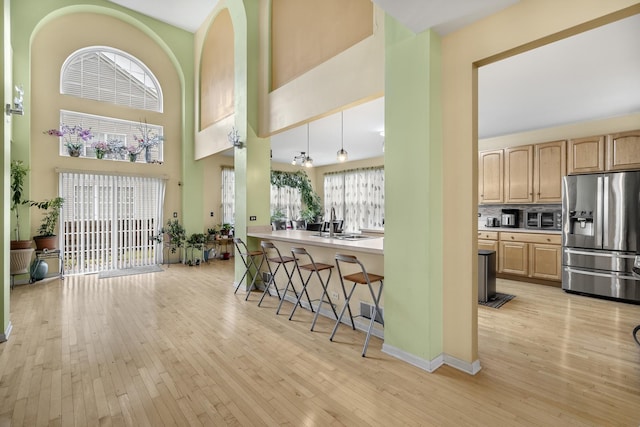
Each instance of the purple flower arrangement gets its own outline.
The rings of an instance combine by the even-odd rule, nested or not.
[[[77,151],[82,149],[86,143],[92,139],[93,135],[90,128],[84,128],[78,125],[72,126],[62,124],[59,129],[52,129],[42,132],[48,135],[63,138],[65,147],[66,147],[70,150]]]

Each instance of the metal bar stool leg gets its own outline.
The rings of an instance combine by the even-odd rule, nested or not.
[[[380,314],[380,322],[384,327],[384,321],[381,310],[379,305],[382,293],[384,276],[368,273],[363,265],[355,256],[340,254],[336,254],[335,259],[344,293],[344,279],[353,282],[352,288],[345,299],[345,304],[331,334],[330,339],[332,342],[346,310],[348,310],[351,318],[352,328],[355,329],[355,324],[353,318],[363,316],[361,315],[353,316],[351,312],[349,304],[355,289],[358,284],[362,285],[366,284],[372,298],[373,306],[371,310],[369,323],[362,352],[362,357],[365,357],[374,323],[379,312]],[[344,275],[341,272],[340,262],[358,265],[360,272]],[[376,296],[372,286],[372,282],[380,282],[378,293]]]
[[[315,313],[311,327],[311,331],[313,331],[326,295],[326,302],[329,303],[334,314],[337,320],[338,316],[333,303],[330,298],[327,288],[330,281],[333,265],[314,262],[312,256],[303,248],[291,248],[291,249],[295,262],[303,287],[289,318],[291,320],[304,293],[309,298],[307,287],[314,273],[320,282],[322,289],[322,293],[320,297],[318,306]],[[301,265],[298,263],[297,256],[307,256],[309,263]],[[319,272],[329,270],[328,277],[324,280]],[[302,274],[302,270],[308,271],[309,275],[305,280]],[[313,310],[313,305],[309,300],[311,309]]]

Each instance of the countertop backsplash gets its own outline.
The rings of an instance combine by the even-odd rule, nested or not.
[[[515,209],[519,211],[518,220],[518,228],[525,228],[524,219],[524,211],[535,211],[562,210],[562,204],[507,204],[509,205],[504,204],[500,205],[478,205],[478,226],[485,226],[487,217],[496,217],[500,226],[501,226],[500,222],[503,209]]]

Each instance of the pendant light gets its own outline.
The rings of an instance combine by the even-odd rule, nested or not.
[[[348,154],[346,150],[344,150],[344,126],[343,111],[341,111],[341,148],[337,153],[337,159],[339,162],[343,162],[347,160],[348,158]]]
[[[309,123],[307,123],[307,156],[305,160],[304,165],[305,167],[309,168],[313,166],[313,161],[311,157],[310,156],[310,146],[309,127]]]

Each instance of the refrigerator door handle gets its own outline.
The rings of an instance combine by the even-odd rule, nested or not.
[[[592,270],[587,270],[579,269],[568,267],[564,267],[565,271],[569,273],[582,274],[582,275],[599,277],[623,279],[636,281],[640,281],[640,278],[636,277],[632,274],[627,274],[619,272],[604,272]]]
[[[602,221],[600,223],[602,231],[603,241],[603,246],[608,246],[609,244],[609,195],[610,191],[609,184],[610,176],[605,175],[603,179],[604,180],[603,184],[600,188],[603,193]]]
[[[602,217],[603,211],[602,207],[603,203],[603,177],[599,176],[597,179],[596,209],[596,224],[594,224],[595,228],[596,247],[602,248],[603,238],[602,231],[603,223],[603,219]]]

